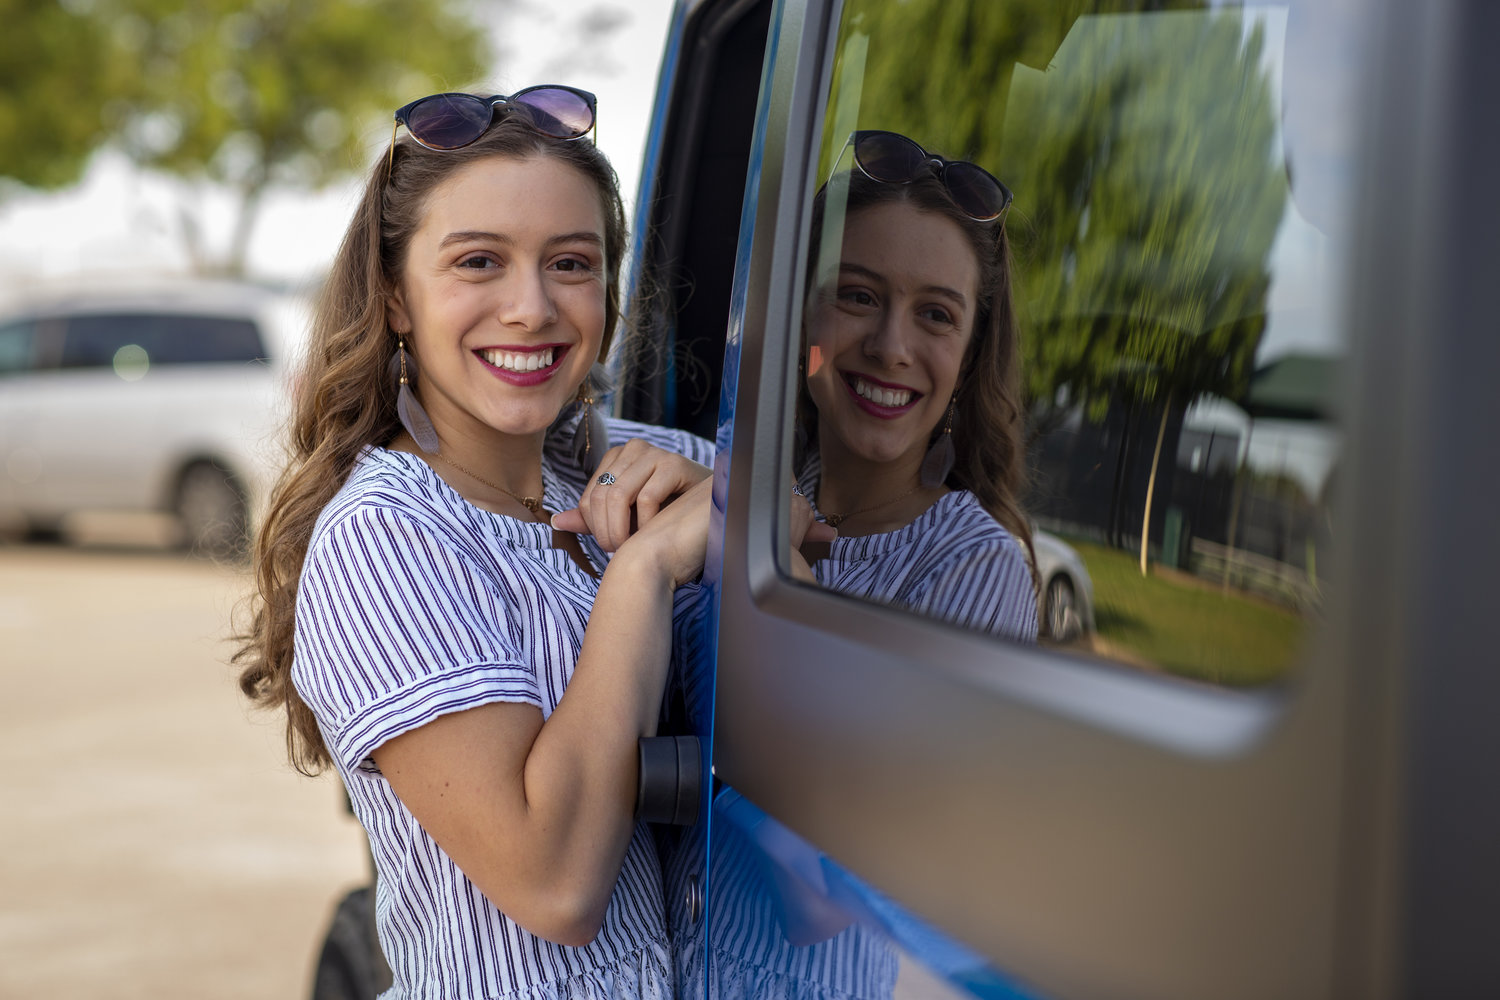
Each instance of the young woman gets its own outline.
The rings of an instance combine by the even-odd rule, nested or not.
[[[984,631],[1032,641],[1038,632],[1036,592],[1029,560],[1030,532],[1017,500],[1024,478],[1017,339],[1003,214],[1011,195],[997,179],[971,163],[944,160],[894,132],[858,132],[850,139],[855,167],[818,192],[811,245],[819,246],[831,189],[846,197],[840,255],[810,281],[799,430],[806,452],[799,467],[799,485],[839,536],[829,547],[803,547],[818,583],[833,589],[921,612]]]
[[[614,172],[585,135],[593,126],[593,95],[551,85],[500,98],[437,94],[396,112],[408,132],[374,168],[325,288],[292,429],[293,455],[257,544],[258,603],[240,658],[243,690],[257,702],[287,711],[289,755],[301,771],[337,770],[371,842],[377,869],[377,923],[398,998],[669,997],[659,863],[644,826],[634,821],[637,739],[654,731],[667,670],[674,589],[701,571],[706,541],[711,444],[682,433],[601,418],[591,410],[594,365],[605,355],[617,319],[624,219]]]

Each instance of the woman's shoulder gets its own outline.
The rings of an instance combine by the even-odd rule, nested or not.
[[[1019,553],[1019,545],[1012,533],[990,514],[974,494],[966,490],[954,490],[943,495],[925,511],[906,526],[890,533],[904,544],[917,545],[928,551],[940,545],[947,549],[959,546],[970,550],[1015,547]]]
[[[944,496],[908,527],[910,534],[908,541],[940,562],[973,562],[977,560],[1026,563],[1028,557],[1019,539],[987,510],[974,494],[966,490],[954,490]]]
[[[654,446],[680,454],[699,464],[712,465],[714,453],[714,443],[682,429],[666,427],[615,417],[607,417],[605,423],[609,433],[611,445],[622,444],[633,438],[639,438]]]
[[[446,528],[460,519],[461,513],[436,473],[414,456],[376,446],[369,446],[360,454],[344,484],[324,508],[314,529],[311,546],[315,546],[331,532],[346,530],[352,525],[409,521],[435,528]]]

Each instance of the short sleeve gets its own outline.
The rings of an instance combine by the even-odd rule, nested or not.
[[[493,702],[520,702],[542,706],[536,670],[522,652],[513,618],[493,575],[482,571],[483,555],[445,528],[404,510],[365,504],[347,511],[316,532],[302,570],[298,593],[293,680],[299,694],[313,711],[331,753],[350,770],[386,741],[445,714]]]
[[[1030,642],[1036,639],[1038,627],[1036,590],[1027,563],[1014,539],[1007,534],[973,546],[965,546],[935,567],[921,593],[912,603],[912,610],[975,630]]]

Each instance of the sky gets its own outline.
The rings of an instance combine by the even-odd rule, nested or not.
[[[54,193],[25,193],[0,200],[0,298],[53,285],[64,288],[82,283],[125,282],[139,275],[185,273],[187,265],[178,230],[178,211],[186,192],[181,184],[136,170],[121,155],[104,152],[95,157],[80,185]],[[619,0],[563,5],[543,0],[519,0],[495,17],[496,70],[486,82],[501,94],[537,83],[566,83],[596,92],[599,99],[599,145],[615,165],[630,212],[638,182],[641,158],[672,0]],[[300,288],[314,281],[331,261],[358,197],[361,179],[355,178],[318,193],[279,191],[269,196],[257,222],[249,253],[251,277]],[[203,218],[210,247],[227,247],[232,222],[232,202],[220,193],[186,193]],[[371,161],[391,138],[388,123],[370,124]]]

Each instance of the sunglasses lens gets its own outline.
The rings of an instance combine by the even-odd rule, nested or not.
[[[491,122],[492,112],[489,104],[473,96],[460,94],[443,94],[427,98],[417,103],[407,114],[405,123],[412,136],[428,147],[445,150],[457,149],[474,141],[485,132]]]
[[[982,169],[967,162],[957,161],[948,163],[944,176],[948,190],[956,205],[967,214],[979,221],[989,221],[998,217],[1006,206],[1006,197],[998,181]]]
[[[891,132],[864,132],[857,135],[854,145],[856,160],[861,169],[874,180],[886,183],[907,183],[915,178],[926,157],[921,148],[906,137]]]
[[[549,136],[566,139],[580,138],[593,127],[595,115],[589,100],[579,93],[556,87],[539,87],[520,92],[514,97],[508,106],[513,113],[525,116],[533,128]]]

